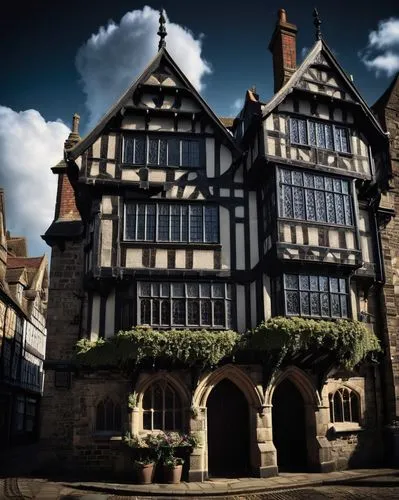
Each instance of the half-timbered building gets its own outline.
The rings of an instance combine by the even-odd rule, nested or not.
[[[165,47],[163,29],[158,53],[140,76],[87,136],[80,139],[77,115],[65,147],[65,159],[52,169],[59,176],[55,219],[43,238],[52,246],[46,381],[41,435],[65,464],[115,472],[124,468],[119,436],[127,430],[136,435],[164,429],[198,433],[201,443],[190,456],[187,478],[200,481],[209,475],[243,473],[265,476],[277,474],[278,469],[325,471],[380,462],[383,458],[382,429],[385,419],[379,367],[366,361],[351,371],[321,365],[313,352],[290,361],[268,379],[261,363],[230,361],[195,375],[188,369],[143,369],[133,380],[117,371],[77,369],[72,359],[77,339],[110,339],[117,331],[145,325],[160,330],[174,328],[245,331],[274,316],[326,319],[360,319],[378,334],[380,326],[380,287],[383,273],[378,226],[380,192],[387,189],[389,170],[387,166],[388,139],[382,128],[317,30],[317,41],[300,66],[296,67],[296,27],[287,21],[285,11],[281,9],[270,46],[273,57],[275,95],[264,103],[253,89],[247,91],[243,109],[233,121],[219,119],[186,78]],[[135,409],[128,415],[127,398],[133,391],[137,397]]]

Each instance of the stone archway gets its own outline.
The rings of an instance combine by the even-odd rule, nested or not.
[[[217,384],[211,392],[207,400],[207,431],[208,453],[208,475],[215,477],[242,477],[248,475],[250,471],[250,434],[248,401],[240,389],[226,377]]]
[[[208,476],[208,433],[207,402],[212,392],[222,380],[227,380],[235,385],[245,398],[247,402],[249,427],[249,464],[251,473],[256,476],[265,477],[276,475],[277,471],[274,446],[271,437],[271,423],[264,411],[260,367],[251,366],[241,367],[237,365],[230,364],[222,366],[213,372],[205,374],[201,377],[193,396],[193,405],[197,413],[191,420],[191,431],[195,431],[202,438],[203,446],[195,450],[190,459],[190,471],[189,476],[191,481],[202,481]]]
[[[329,419],[329,410],[328,406],[324,406],[319,394],[311,379],[306,373],[296,366],[290,366],[276,375],[266,391],[265,398],[265,407],[272,409],[274,403],[282,404],[280,397],[276,394],[277,400],[273,397],[281,383],[283,394],[284,392],[284,386],[290,388],[285,392],[291,392],[293,406],[303,409],[304,423],[298,422],[298,431],[304,434],[305,443],[302,442],[302,452],[306,453],[306,456],[302,455],[302,462],[311,471],[329,472],[335,469],[335,464],[332,458],[330,444],[326,437]],[[274,411],[274,416],[278,419],[278,412]],[[286,432],[294,431],[295,425]],[[288,380],[290,384],[282,384]],[[274,436],[274,423],[272,420],[273,430]],[[293,414],[294,409],[292,406],[291,410]],[[301,459],[298,456],[298,463]]]

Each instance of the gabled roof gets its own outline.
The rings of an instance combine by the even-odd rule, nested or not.
[[[386,137],[386,134],[366,103],[361,96],[336,59],[324,40],[318,40],[307,56],[288,81],[284,85],[263,108],[262,112],[263,118],[268,115],[282,102],[300,80],[311,65],[316,63],[317,56],[322,53],[331,65],[337,72],[344,82],[349,90],[360,105],[372,124],[379,134]]]
[[[239,150],[237,145],[223,124],[196,90],[171,57],[166,48],[161,48],[157,54],[142,73],[103,117],[95,128],[90,132],[72,148],[66,150],[67,158],[75,159],[87,149],[100,135],[110,120],[125,106],[140,83],[144,83],[156,69],[160,66],[162,61],[167,62],[193,96],[200,104],[214,123],[234,149]]]

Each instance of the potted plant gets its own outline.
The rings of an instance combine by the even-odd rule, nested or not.
[[[132,436],[128,432],[124,438],[125,444],[130,448],[134,449],[133,467],[134,467],[136,477],[136,481],[140,484],[150,484],[153,480],[156,461],[156,457],[154,455],[154,451],[151,447],[148,439],[149,435],[145,437],[136,436]]]
[[[183,458],[175,457],[173,454],[166,457],[164,457],[163,461],[164,481],[169,484],[177,484],[181,482],[182,469],[184,462]]]

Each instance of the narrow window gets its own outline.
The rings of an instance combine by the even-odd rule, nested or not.
[[[329,394],[330,412],[330,421],[334,423],[339,422],[354,422],[359,423],[360,412],[359,397],[355,392],[350,389],[345,387],[346,388],[340,388],[334,392]]]
[[[142,407],[143,411],[143,428],[147,430],[177,431],[182,429],[182,405],[181,400],[178,394],[170,384],[162,382],[156,382],[147,389],[143,397]]]
[[[114,402],[111,398],[107,398],[98,403],[96,409],[96,431],[100,432],[115,431],[121,431],[121,408],[119,404]]]

